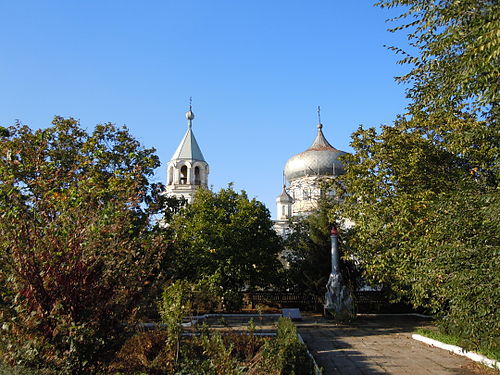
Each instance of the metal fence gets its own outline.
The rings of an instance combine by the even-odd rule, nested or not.
[[[257,291],[243,293],[243,299],[245,304],[254,310],[258,305],[276,308],[296,307],[306,311],[323,311],[324,299],[310,294],[282,291]],[[353,296],[356,306],[357,313],[406,313],[415,311],[409,305],[402,303],[391,303],[389,297],[385,292],[379,291],[356,291]]]

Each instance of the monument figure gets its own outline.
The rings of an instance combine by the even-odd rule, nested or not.
[[[355,316],[353,299],[350,292],[344,283],[340,270],[340,264],[338,246],[338,233],[337,228],[333,226],[330,233],[331,243],[331,272],[326,287],[324,311],[325,316],[334,318],[334,319],[342,321],[352,320]]]

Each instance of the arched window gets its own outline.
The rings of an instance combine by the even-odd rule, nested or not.
[[[180,174],[180,184],[187,184],[187,165],[186,167],[185,165],[181,167]]]
[[[282,205],[282,216],[285,217],[286,216],[286,212],[285,209],[286,211],[286,206],[284,205]]]
[[[197,165],[194,170],[195,185],[199,185],[201,184],[200,169]]]

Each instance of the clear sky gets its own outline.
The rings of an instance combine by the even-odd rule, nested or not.
[[[373,7],[373,1],[297,0],[145,0],[141,1],[115,0],[16,0],[0,2],[0,125],[9,126],[17,119],[33,128],[48,127],[54,115],[77,117],[88,130],[98,123],[110,122],[128,126],[135,137],[148,147],[155,147],[162,162],[154,180],[166,182],[165,166],[174,152],[186,129],[185,113],[192,95],[194,115],[193,130],[210,168],[209,183],[217,190],[231,182],[266,204],[274,216],[275,198],[281,191],[283,168],[288,158],[307,149],[315,137],[317,120],[316,107],[320,105],[324,133],[332,145],[349,152],[350,135],[359,125],[374,126],[391,123],[397,114],[404,112],[406,101],[403,88],[392,79],[408,69],[396,64],[398,57],[383,45],[406,46],[406,36],[388,33],[386,20],[397,12]]]

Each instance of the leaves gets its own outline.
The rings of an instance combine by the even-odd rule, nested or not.
[[[375,4],[384,7],[404,7],[403,14],[392,21],[398,24],[389,31],[395,32],[403,30],[407,32],[410,45],[418,50],[419,56],[406,56],[399,63],[411,65],[411,71],[397,79],[409,85],[407,93],[412,100],[409,111],[413,114],[422,113],[430,114],[449,110],[464,111],[495,120],[498,115],[498,104],[500,88],[500,7],[497,1],[483,0],[447,1],[405,0],[384,0]]]
[[[216,275],[219,284],[224,293],[240,291],[243,287],[250,288],[268,285],[275,280],[279,263],[276,256],[281,250],[281,241],[273,229],[269,212],[262,203],[255,199],[249,200],[245,192],[237,193],[230,186],[216,193],[205,189],[199,189],[192,204],[187,206],[173,218],[170,229],[175,232],[175,257],[171,263],[174,268],[171,273],[177,277],[195,281],[210,276]]]
[[[426,121],[398,119],[392,127],[382,127],[379,134],[373,129],[359,129],[353,136],[354,154],[345,156],[346,174],[340,177],[337,191],[343,191],[342,202],[336,208],[334,214],[351,219],[356,223],[346,238],[346,247],[364,268],[367,280],[390,287],[396,294],[430,310],[440,317],[448,330],[456,330],[477,346],[481,344],[493,345],[492,336],[500,323],[496,315],[498,291],[491,288],[500,282],[500,274],[496,271],[500,265],[499,248],[495,233],[500,229],[497,218],[500,214],[498,190],[498,135],[487,122],[478,122],[461,117],[441,119],[433,116]]]
[[[19,124],[9,128],[9,136],[0,141],[0,253],[1,265],[0,282],[0,312],[2,320],[9,323],[9,335],[2,335],[2,342],[11,349],[0,353],[8,361],[55,369],[60,373],[90,373],[115,350],[124,335],[123,324],[138,311],[141,301],[153,291],[168,243],[163,232],[151,221],[152,215],[159,210],[160,204],[148,180],[159,163],[153,149],[143,149],[125,128],[119,129],[112,124],[98,125],[90,135],[74,120],[56,117],[51,127],[35,131]]]

